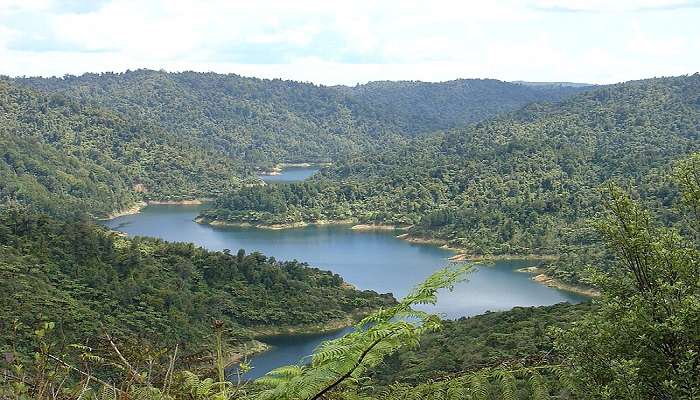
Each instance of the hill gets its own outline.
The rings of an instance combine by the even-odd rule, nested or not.
[[[191,355],[211,347],[212,321],[219,320],[227,332],[227,351],[235,351],[239,345],[258,335],[288,328],[302,331],[319,329],[317,325],[347,323],[352,317],[394,302],[391,296],[350,288],[340,276],[294,261],[282,262],[258,253],[246,254],[243,249],[236,253],[207,251],[190,243],[171,243],[149,238],[126,238],[109,231],[85,218],[65,222],[19,208],[0,208],[0,351],[18,351],[23,354],[31,354],[32,331],[44,322],[53,322],[64,345],[77,344],[101,349],[110,348],[105,333],[116,338],[126,347],[136,344],[134,357],[143,357],[145,352],[178,345],[183,355]]]
[[[495,116],[500,113],[512,111],[532,102],[557,102],[588,88],[563,85],[534,86],[489,79],[461,79],[437,83],[414,81],[378,81],[352,87],[337,86],[338,90],[348,94],[351,98],[369,105],[385,114],[392,115],[403,133],[418,134],[459,127],[484,120]]]
[[[140,70],[117,74],[110,73],[54,78],[4,78],[0,80],[0,107],[3,123],[0,127],[3,154],[0,158],[0,196],[2,200],[34,205],[41,210],[57,213],[60,208],[89,210],[98,216],[126,208],[139,199],[187,199],[216,196],[278,162],[339,161],[376,149],[397,147],[415,134],[444,127],[470,123],[535,100],[558,100],[572,93],[568,88],[537,90],[498,81],[463,80],[440,84],[408,83],[377,83],[355,88],[334,88],[281,80],[267,80],[209,73],[168,73],[160,71]]]
[[[85,210],[101,215],[130,206],[135,200],[148,196],[155,199],[217,195],[228,185],[236,184],[244,171],[240,163],[218,151],[195,146],[170,135],[160,125],[84,102],[60,93],[43,94],[21,86],[10,80],[0,79],[0,173],[0,202],[14,201],[57,214],[65,210]]]
[[[243,221],[260,224],[278,224],[302,221],[354,219],[358,222],[410,226],[409,237],[442,241],[471,255],[557,255],[569,253],[571,245],[578,246],[589,241],[584,222],[594,215],[601,202],[599,186],[610,179],[638,187],[637,194],[668,205],[676,192],[664,177],[674,161],[700,148],[700,75],[696,75],[628,82],[579,94],[559,104],[535,103],[509,114],[439,135],[415,139],[403,146],[373,153],[338,164],[312,180],[283,187],[242,188],[220,198],[214,209],[204,214],[204,220]]]
[[[327,162],[372,149],[395,145],[402,142],[404,137],[479,121],[534,101],[558,101],[577,91],[569,87],[535,88],[494,80],[462,80],[439,83],[411,82],[376,82],[354,87],[328,87],[300,82],[249,78],[231,74],[199,73],[193,72],[169,73],[161,71],[137,70],[124,73],[89,74],[59,78],[23,78],[16,81],[48,94],[60,93],[81,102],[107,108],[130,118],[142,119],[161,127],[173,136],[193,141],[198,147],[221,151],[254,167],[271,162]]]

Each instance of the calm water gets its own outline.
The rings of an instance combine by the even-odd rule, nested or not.
[[[342,226],[324,226],[285,230],[270,230],[250,228],[222,228],[196,224],[193,220],[203,206],[174,206],[161,205],[147,207],[139,214],[126,216],[105,222],[110,228],[125,232],[132,236],[139,235],[157,237],[167,240],[192,242],[213,250],[229,249],[234,252],[243,247],[247,252],[256,251],[285,260],[298,259],[320,268],[331,270],[359,288],[393,293],[398,297],[405,295],[411,288],[435,270],[447,264],[450,252],[433,246],[410,243],[396,238],[394,232],[357,232]],[[528,274],[513,271],[529,263],[522,261],[503,261],[487,266],[478,266],[469,278],[469,282],[458,285],[454,291],[441,294],[437,306],[430,309],[451,318],[475,315],[488,311],[505,310],[517,306],[547,305],[565,301],[574,302],[582,301],[583,297],[570,293],[556,290],[533,282]],[[268,341],[275,348],[254,358],[252,363],[255,368],[249,377],[254,378],[278,366],[294,363],[311,352],[323,340],[341,335],[337,332],[332,334],[273,338]]]
[[[300,181],[304,180],[316,173],[320,169],[317,167],[291,167],[283,169],[279,175],[260,175],[259,177],[264,181],[270,183],[286,183]]]

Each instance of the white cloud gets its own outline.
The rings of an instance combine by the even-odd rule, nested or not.
[[[700,69],[700,9],[677,10],[678,1],[651,0],[610,2],[595,0],[527,1],[505,0],[485,2],[400,0],[341,2],[304,0],[292,1],[257,0],[252,2],[220,0],[114,0],[76,12],[58,0],[0,0],[0,73],[15,75],[50,75],[77,74],[88,71],[118,71],[143,67],[159,69],[229,72],[270,78],[277,77],[329,84],[351,84],[380,79],[446,80],[462,77],[489,77],[505,79],[589,81],[603,83],[656,75],[691,73]],[[631,11],[641,8],[661,10],[641,13]]]
[[[644,10],[663,9],[681,7],[692,5],[695,0],[615,0],[538,0],[534,2],[534,7],[556,10],[573,10],[597,12],[620,12]]]

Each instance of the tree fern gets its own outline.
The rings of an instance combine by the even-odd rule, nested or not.
[[[499,380],[500,388],[500,396],[502,400],[515,400],[517,387],[516,386],[516,379],[514,375],[509,371],[499,371],[496,375]]]
[[[395,306],[379,310],[361,320],[355,327],[354,331],[339,339],[323,343],[311,357],[311,366],[307,368],[276,370],[257,381],[266,388],[263,396],[279,395],[278,399],[318,399],[351,380],[360,377],[369,367],[376,366],[388,355],[403,347],[416,346],[421,335],[426,332],[440,329],[440,317],[412,309],[415,304],[436,304],[438,290],[445,288],[451,289],[457,282],[464,279],[471,266],[462,265],[443,269],[436,272],[427,279]]]
[[[544,400],[549,399],[549,393],[545,381],[537,370],[533,370],[529,379],[530,384],[532,392],[532,400]]]

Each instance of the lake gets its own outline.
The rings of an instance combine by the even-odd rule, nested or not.
[[[248,252],[257,251],[280,260],[297,260],[306,262],[310,265],[338,273],[348,282],[363,290],[368,289],[383,293],[390,292],[400,299],[435,270],[447,265],[451,252],[432,245],[410,243],[395,237],[399,232],[350,230],[350,226],[329,225],[280,230],[233,227],[214,227],[195,223],[194,219],[206,205],[191,206],[173,205],[153,205],[145,208],[138,214],[124,216],[105,222],[106,226],[133,236],[150,236],[170,241],[191,242],[212,250],[230,249],[234,254],[240,247]],[[469,280],[456,286],[453,292],[440,292],[438,304],[425,310],[439,313],[448,318],[477,315],[489,311],[507,310],[517,306],[538,306],[566,302],[576,303],[586,300],[583,296],[547,287],[531,280],[529,275],[514,270],[534,263],[530,261],[499,261],[486,265],[477,265],[469,276]],[[251,364],[254,368],[245,378],[254,379],[277,367],[295,363],[307,356],[323,341],[337,338],[348,332],[350,328],[330,333],[305,335],[287,335],[264,339],[273,349],[253,357]],[[285,183],[304,180],[318,171],[315,167],[286,168],[278,175],[261,175],[261,179],[270,183]]]
[[[316,267],[331,270],[359,288],[391,293],[400,298],[414,286],[437,269],[446,265],[451,252],[431,245],[410,243],[396,238],[396,232],[351,230],[348,226],[311,226],[297,229],[273,230],[251,228],[217,227],[197,224],[193,220],[204,206],[186,206],[159,205],[145,207],[139,214],[125,216],[105,222],[108,227],[128,234],[157,237],[167,240],[192,242],[212,250],[230,249],[234,254],[240,247],[249,252],[258,251],[281,260],[298,259]],[[477,266],[467,282],[457,285],[454,291],[441,294],[437,306],[429,309],[450,318],[480,314],[486,311],[506,310],[516,306],[550,305],[560,302],[580,302],[586,298],[575,294],[550,288],[532,281],[529,274],[519,273],[516,269],[532,263],[525,261],[499,261],[493,264]],[[274,346],[272,350],[259,355],[251,361],[255,369],[246,377],[255,378],[278,366],[294,363],[311,352],[323,340],[340,336],[343,331],[329,334],[272,338],[266,342]]]
[[[258,175],[262,180],[268,183],[287,183],[305,180],[313,175],[319,171],[319,167],[315,167],[288,167],[283,169],[279,174],[275,175]]]

